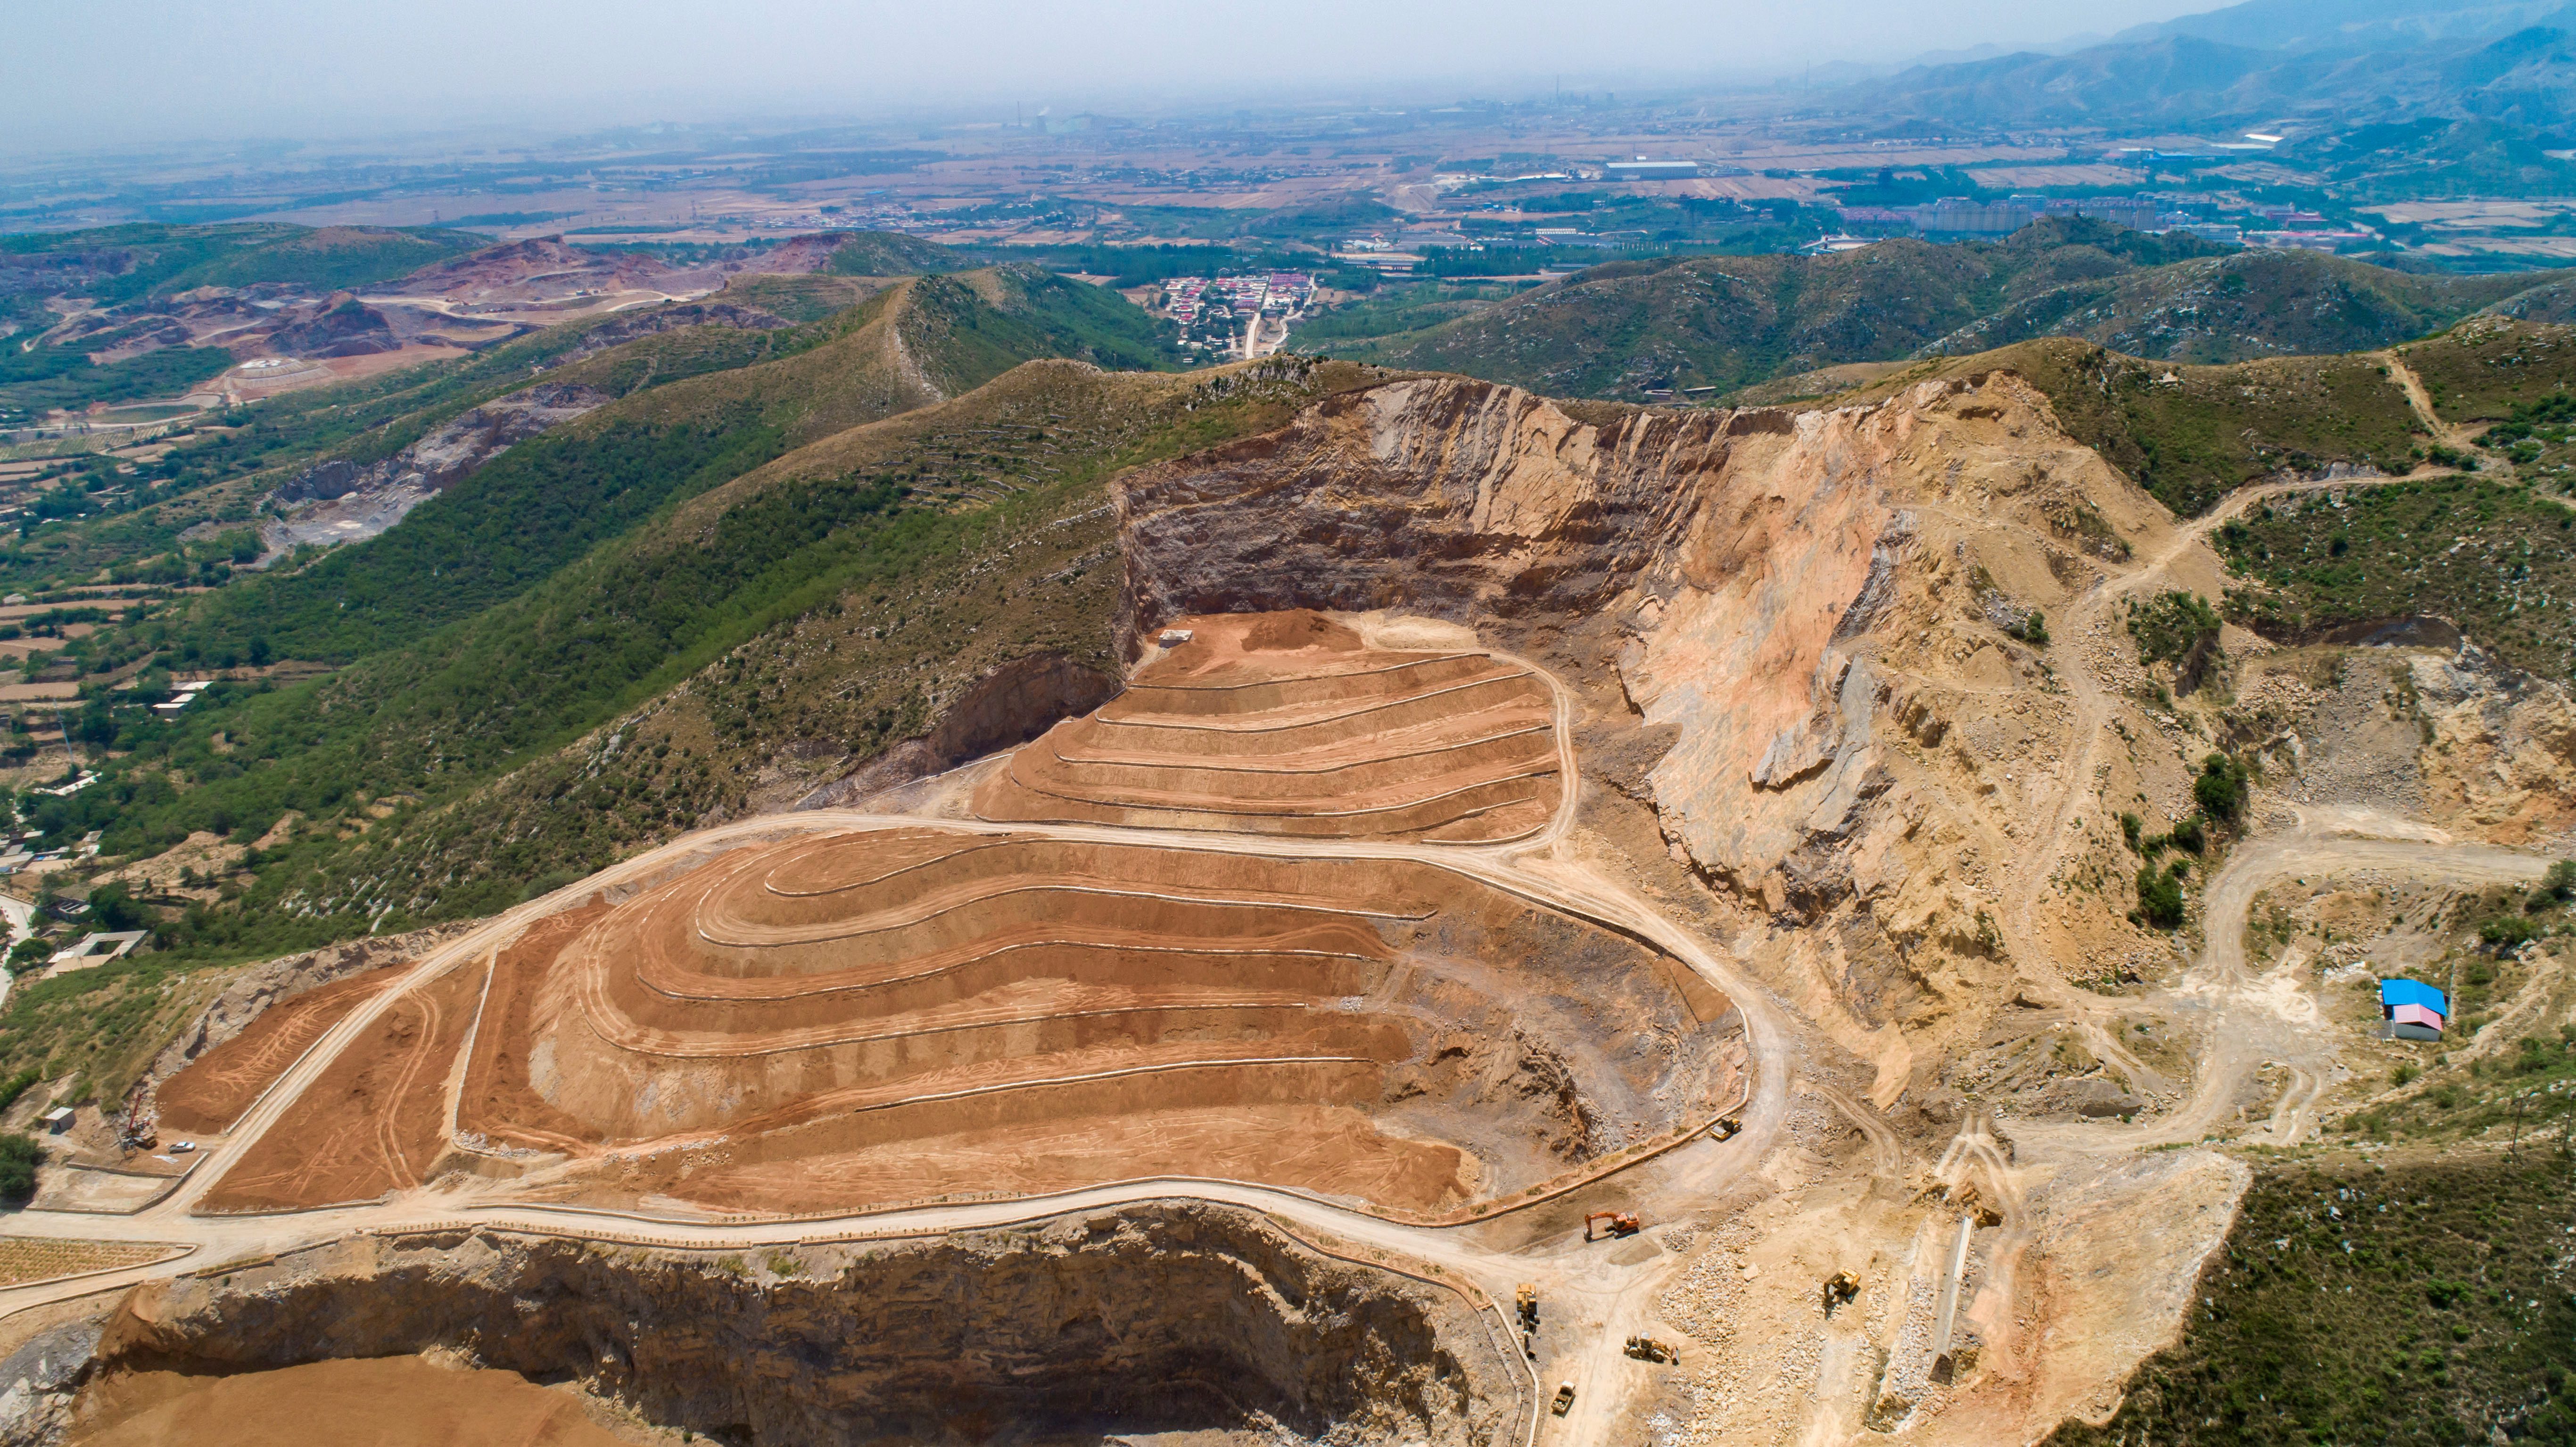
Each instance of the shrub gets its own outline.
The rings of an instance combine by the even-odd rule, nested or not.
[[[2187,592],[2167,592],[2143,605],[2133,605],[2126,625],[2137,645],[2142,666],[2165,661],[2177,663],[2186,682],[2185,692],[2205,672],[2208,661],[2216,654],[2221,619],[2208,600]]]
[[[2514,948],[2538,936],[2539,928],[2526,918],[2508,915],[2489,919],[2480,926],[2479,937],[2483,943],[2500,952]]]
[[[2249,773],[2242,763],[2223,753],[2213,752],[2205,759],[2202,772],[2194,781],[2194,796],[2203,813],[2212,819],[2233,822],[2240,816],[2245,802]]]
[[[2562,901],[2576,897],[2576,860],[2563,859],[2552,863],[2544,877],[2541,885],[2549,894]]]
[[[22,1134],[0,1135],[0,1201],[21,1206],[33,1197],[36,1186],[36,1166],[41,1156],[41,1149],[33,1138]]]
[[[2125,811],[2118,816],[2123,835],[2128,845],[2134,850],[2139,849],[2141,841],[2143,822],[2139,815]]]
[[[2176,824],[2166,838],[2173,847],[2196,854],[2202,851],[2206,844],[2206,834],[2202,819],[2196,815]]]
[[[2161,870],[2151,863],[2141,867],[2136,879],[2141,917],[2149,924],[2162,929],[2177,928],[2184,920],[2184,904],[2179,871]]]

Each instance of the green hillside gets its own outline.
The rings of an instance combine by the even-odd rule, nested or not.
[[[941,244],[898,233],[873,231],[851,233],[833,252],[826,271],[840,276],[892,276],[942,273],[957,270],[964,264],[958,252]]]
[[[2133,355],[2213,364],[2279,354],[2343,353],[2402,342],[2560,279],[2560,272],[2491,279],[2413,276],[2315,253],[2229,252],[2186,237],[2152,237],[2094,221],[2051,219],[2000,242],[1939,245],[1904,237],[1829,256],[1702,257],[1609,265],[1410,333],[1337,347],[1326,335],[1316,349],[1397,366],[1464,373],[1557,394],[1631,398],[1647,387],[1736,390],[1773,378],[1838,365],[1977,351],[2040,336],[2077,336]]]
[[[429,228],[305,227],[279,223],[239,223],[207,226],[136,224],[85,230],[0,236],[0,267],[29,270],[59,293],[80,295],[103,307],[205,286],[241,287],[263,282],[291,284],[318,291],[352,288],[396,278],[420,267],[488,244],[488,238],[470,233]]]
[[[260,641],[275,655],[340,662],[412,638],[507,598],[675,498],[686,498],[823,436],[964,393],[1031,358],[1061,355],[1131,369],[1163,360],[1159,323],[1113,294],[1036,271],[998,269],[964,276],[906,280],[821,327],[830,338],[803,347],[787,333],[698,328],[669,333],[653,347],[626,345],[548,373],[549,381],[596,384],[624,399],[514,448],[383,536],[288,574],[243,580],[219,595],[180,636],[200,657],[245,656]],[[659,380],[683,351],[713,352],[721,367],[698,355],[681,380]],[[385,434],[385,449],[418,423]],[[792,350],[792,354],[761,361],[762,350]]]
[[[198,827],[263,829],[282,813],[326,814],[391,793],[437,794],[483,780],[511,756],[583,730],[638,689],[755,634],[778,608],[810,609],[818,577],[896,572],[968,545],[967,519],[1062,484],[1089,484],[1149,432],[1163,455],[1252,407],[1249,394],[1190,410],[1193,382],[1087,366],[1159,361],[1161,326],[1112,294],[1036,270],[1000,269],[902,282],[823,324],[762,332],[692,327],[647,336],[545,373],[622,392],[622,399],[512,450],[382,536],[277,574],[235,578],[188,611],[79,640],[69,652],[85,668],[303,657],[347,665],[327,682],[273,691],[230,684],[176,728],[131,701],[94,703],[77,722],[93,740],[133,751],[110,783],[47,806],[50,826],[134,831],[119,853],[151,853]],[[478,385],[371,430],[344,453],[389,449],[481,395]],[[682,512],[678,533],[636,529],[727,483],[723,501]],[[905,413],[944,419],[883,431],[870,426]],[[1031,371],[1021,361],[1070,354],[1082,358]],[[1174,398],[1169,417],[1136,398]]]
[[[2063,284],[2029,295],[1933,344],[1940,352],[1976,351],[2042,336],[2075,336],[2133,356],[2215,364],[2264,355],[2322,355],[2384,347],[2439,331],[2472,313],[2567,279],[2565,273],[2471,276],[2413,275],[2311,251],[2248,250],[2225,256]]]

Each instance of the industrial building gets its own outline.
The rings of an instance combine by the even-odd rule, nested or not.
[[[1696,179],[1700,172],[1699,163],[1693,160],[1653,159],[1639,156],[1629,160],[1608,161],[1604,167],[1607,178],[1615,180],[1679,180]]]

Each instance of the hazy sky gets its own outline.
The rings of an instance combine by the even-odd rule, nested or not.
[[[1837,58],[1877,62],[1991,42],[2031,44],[2219,7],[2220,0],[1334,0],[1257,4],[1242,0],[525,0],[41,0],[17,6],[0,62],[8,123],[0,146],[17,151],[212,136],[322,136],[486,121],[581,125],[787,113],[860,115],[923,104],[1145,106],[1162,97],[1239,99],[1250,107],[1334,89],[1381,88],[1387,101],[1419,80],[1478,96],[1527,96],[1555,71],[1586,87],[1788,71]]]

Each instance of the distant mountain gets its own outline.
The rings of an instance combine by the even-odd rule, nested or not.
[[[2512,303],[2537,289],[2551,299],[2538,304],[2549,310],[2571,272],[2477,276],[2411,275],[2316,252],[2255,250],[2061,285],[2026,296],[1927,346],[1926,352],[1962,354],[2042,337],[2078,337],[2135,357],[2211,364],[2232,363],[2270,355],[2315,355],[2381,348],[2438,331],[2478,310]]]
[[[2409,275],[2316,253],[2226,252],[2180,237],[2150,237],[2099,222],[2051,219],[2000,243],[1940,245],[1902,238],[1836,256],[1691,257],[1662,264],[1615,264],[1347,355],[1391,366],[1455,372],[1559,393],[1631,398],[1647,387],[1709,387],[1726,391],[1811,369],[1988,348],[2039,336],[2079,337],[2144,357],[2218,363],[2290,353],[2341,352],[2388,346],[2569,278],[2569,272],[2474,278]]]
[[[2353,9],[2311,0],[2259,0],[2254,4],[2170,24],[2063,55],[2025,53],[1963,64],[1919,67],[1842,92],[1841,105],[1899,130],[1931,121],[1949,125],[2090,125],[2113,129],[2174,128],[2201,133],[2257,123],[2308,122],[2313,130],[2431,119],[2483,119],[2524,127],[2556,127],[2576,118],[2576,6],[2469,3],[2452,12],[2382,0]]]
[[[2566,0],[2251,0],[2243,4],[2130,29],[2110,37],[2109,44],[2142,44],[2170,38],[2192,38],[2236,47],[2301,50],[2397,50],[2429,42],[2491,40],[2534,25],[2566,25],[2553,18],[2568,9]]]

